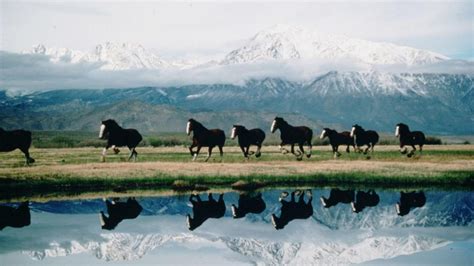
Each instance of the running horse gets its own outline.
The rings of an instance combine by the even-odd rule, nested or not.
[[[423,146],[425,143],[425,136],[423,132],[419,131],[410,131],[408,125],[401,123],[400,123],[396,125],[395,136],[399,137],[400,145],[400,152],[405,155],[406,153],[408,157],[412,157],[415,153],[416,150],[415,145],[419,145],[420,154],[421,156]],[[413,149],[408,154],[407,153],[407,147],[404,146],[411,146]]]
[[[207,162],[211,156],[212,150],[217,145],[220,151],[221,161],[223,156],[223,147],[225,143],[225,134],[223,130],[219,129],[208,129],[199,122],[191,118],[187,121],[186,132],[188,136],[193,132],[192,143],[189,149],[190,152],[193,157],[193,161],[195,161],[200,151],[201,147],[208,147],[208,155],[205,161]],[[194,147],[198,147],[195,153],[193,150]]]
[[[304,199],[305,192],[300,190],[296,190],[291,193],[291,197],[290,201],[283,200],[288,196],[288,192],[282,192],[280,196],[279,200],[281,204],[281,213],[279,218],[273,213],[271,217],[271,221],[275,229],[279,230],[284,228],[289,222],[295,219],[307,219],[313,215],[312,196],[312,190],[305,190],[308,197],[307,203]],[[295,194],[298,198],[298,201],[295,200]]]
[[[350,136],[354,138],[354,142],[358,150],[360,151],[360,147],[361,147],[366,145],[367,147],[363,152],[364,154],[368,154],[367,153],[370,148],[372,154],[374,150],[374,146],[378,143],[379,139],[379,136],[377,132],[372,130],[367,130],[367,131],[359,125],[357,124],[356,124],[352,126],[352,130],[351,131]]]
[[[111,146],[116,154],[120,151],[115,147],[120,147],[127,146],[130,151],[130,155],[128,159],[129,160],[133,157],[135,162],[138,154],[135,149],[141,141],[142,137],[139,132],[135,129],[125,129],[119,126],[115,120],[109,119],[102,122],[100,129],[99,136],[100,139],[107,139],[107,143],[106,147],[102,150],[102,160],[104,163],[108,147],[109,149]]]
[[[346,152],[348,153],[350,152],[350,148],[351,144],[354,148],[355,151],[355,149],[354,138],[350,136],[350,132],[346,131],[340,133],[335,130],[327,128],[324,128],[320,136],[320,139],[324,139],[326,137],[330,138],[329,139],[330,145],[332,146],[332,150],[334,154],[334,159],[342,155],[338,151],[338,147],[341,145],[347,145]]]
[[[255,155],[258,159],[261,155],[260,149],[261,151],[262,144],[265,138],[265,134],[264,131],[258,128],[248,130],[246,127],[239,125],[234,125],[231,131],[231,139],[235,139],[235,137],[238,137],[238,142],[241,149],[243,153],[245,158],[249,159],[249,156],[254,154],[254,152],[249,152],[250,145],[256,145],[257,149]]]
[[[280,149],[282,153],[286,153],[289,151],[282,147],[285,145],[291,145],[291,153],[295,155],[298,160],[302,160],[303,156],[305,153],[303,147],[306,143],[309,147],[309,152],[306,154],[307,158],[311,158],[312,140],[313,132],[309,127],[303,126],[293,126],[287,123],[283,118],[279,117],[275,117],[272,123],[271,128],[271,132],[274,133],[278,128],[282,134],[280,136],[281,140]],[[294,145],[298,143],[299,149],[298,153],[295,154]]]
[[[29,150],[32,141],[31,132],[24,130],[17,130],[7,131],[1,128],[0,129],[0,152],[8,152],[13,151],[16,149],[20,149],[24,153],[26,161],[25,165],[28,165],[36,161],[30,157]]]

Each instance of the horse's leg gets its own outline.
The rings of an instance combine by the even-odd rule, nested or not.
[[[194,152],[191,150],[195,147],[196,147],[195,143],[193,142],[189,148],[189,150],[191,154],[191,156],[194,156]]]
[[[107,153],[107,149],[111,146],[108,145],[104,148],[103,149],[101,159],[102,162],[105,162],[105,158]]]
[[[371,144],[368,144],[366,149],[364,150],[363,154],[367,154],[367,153],[370,148]]]
[[[400,153],[402,154],[406,154],[407,153],[407,149],[404,144],[400,144]]]
[[[422,151],[423,145],[421,144],[419,145],[420,157],[422,155]]]
[[[195,161],[197,157],[199,154],[201,147],[202,146],[198,145],[197,148],[196,152],[194,153],[192,161]]]
[[[223,159],[223,146],[218,146],[220,153],[221,163]]]
[[[288,153],[288,150],[282,146],[285,144],[282,142],[279,146],[280,151],[283,155],[284,154]]]
[[[247,160],[248,160],[251,154],[249,152],[250,146],[249,144],[246,148],[246,153],[245,151],[246,155]]]
[[[308,142],[308,153],[306,155],[307,158],[310,158],[312,154],[312,146],[311,142]]]
[[[411,145],[412,149],[407,155],[408,157],[412,157],[415,153],[416,149],[415,145],[411,144],[410,147]]]
[[[256,153],[252,151],[249,151],[250,149],[251,144],[250,143],[247,147],[247,155],[250,156],[254,154]]]
[[[28,148],[20,148],[20,150],[24,153],[26,162],[25,163],[26,166],[29,166],[30,163],[34,163],[35,161],[34,159],[30,157],[29,150]]]
[[[118,149],[115,145],[111,145],[113,146],[111,147],[116,155],[117,154],[120,152],[119,147]]]
[[[206,160],[205,158],[205,162],[207,162],[211,156],[212,152],[213,146],[209,146],[208,150],[208,154]]]
[[[305,155],[303,144],[299,144],[299,148],[301,153],[300,156],[303,157],[304,153]]]
[[[262,144],[259,144],[257,147],[257,149],[255,153],[255,155],[258,159],[261,155],[261,150],[260,152]]]
[[[243,154],[245,158],[247,158],[247,154],[245,150],[245,148],[242,144],[240,147]]]
[[[300,158],[301,153],[297,154],[294,149],[294,144],[291,144],[291,153],[295,155],[297,160],[302,160],[302,155]]]

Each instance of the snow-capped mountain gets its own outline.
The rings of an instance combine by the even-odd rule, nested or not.
[[[93,52],[86,52],[64,48],[48,48],[41,44],[34,47],[29,51],[25,51],[24,53],[45,55],[50,57],[50,61],[57,63],[57,62],[70,63],[97,63],[101,65],[100,69],[107,70],[117,70],[140,69],[158,69],[169,66],[170,64],[163,60],[155,53],[146,49],[142,46],[138,44],[106,42],[96,46]]]
[[[402,65],[409,66],[435,63],[449,58],[443,55],[432,52],[389,43],[375,42],[351,38],[345,36],[325,34],[311,31],[302,28],[283,25],[278,25],[268,29],[264,30],[258,33],[252,38],[242,47],[229,53],[221,63],[223,64],[250,63],[265,60],[290,60],[294,59],[315,60],[351,60],[357,63],[376,65]]]

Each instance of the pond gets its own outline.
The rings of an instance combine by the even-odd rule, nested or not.
[[[2,203],[0,207],[0,260],[2,265],[52,265],[79,264],[83,265],[106,264],[226,264],[379,264],[383,263],[402,264],[411,263],[472,265],[474,260],[474,196],[472,192],[439,191],[353,190],[316,188],[299,190],[289,189],[271,189],[247,193],[229,192],[222,194],[215,192],[208,199],[208,193],[149,197],[96,199],[16,203]]]

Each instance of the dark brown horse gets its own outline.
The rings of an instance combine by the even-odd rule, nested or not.
[[[4,206],[0,206],[0,230],[2,230],[6,227],[20,228],[31,225],[31,217],[30,213],[29,202],[27,201],[22,203],[18,207]]]
[[[121,222],[125,219],[134,219],[139,216],[143,208],[136,200],[136,199],[131,197],[125,202],[111,201],[107,200],[105,201],[107,209],[108,217],[101,211],[99,216],[101,224],[102,229],[109,230],[113,230]]]
[[[273,226],[278,230],[282,229],[291,221],[295,219],[307,219],[313,215],[312,196],[311,190],[307,190],[306,193],[308,196],[307,204],[304,200],[304,191],[296,190],[291,193],[291,197],[290,201],[283,200],[288,196],[288,192],[283,192],[278,200],[282,203],[280,217],[278,217],[274,214],[272,214],[271,219]],[[298,202],[295,201],[295,194],[299,197]]]
[[[369,190],[368,192],[360,191],[359,190],[356,194],[355,201],[351,203],[351,205],[353,212],[357,213],[361,212],[364,208],[368,207],[372,207],[376,206],[379,202],[380,198],[377,193],[373,190]]]
[[[220,152],[221,160],[223,155],[223,147],[225,143],[225,134],[223,130],[219,129],[208,129],[201,124],[197,121],[193,119],[189,119],[186,128],[186,132],[189,137],[191,132],[194,132],[191,145],[189,148],[190,152],[193,157],[193,161],[195,161],[200,151],[201,147],[208,147],[208,155],[205,161],[207,162],[210,157],[212,153],[212,149],[216,146],[218,146]],[[195,146],[197,148],[196,153],[192,150]]]
[[[410,212],[411,208],[423,207],[425,205],[426,201],[426,197],[423,191],[418,192],[412,191],[414,192],[407,192],[409,193],[401,192],[400,193],[400,199],[398,203],[397,201],[396,207],[396,211],[399,216],[402,216],[406,215]]]
[[[395,136],[399,137],[400,145],[400,152],[405,155],[406,153],[408,157],[412,157],[414,154],[416,150],[415,145],[419,145],[420,156],[421,155],[423,146],[425,143],[425,136],[423,132],[419,131],[410,131],[409,127],[406,124],[400,123],[396,125]],[[411,151],[407,154],[407,146],[406,148],[405,145],[410,146],[412,147],[412,151]]]
[[[260,193],[253,195],[248,193],[244,193],[239,195],[238,206],[234,205],[233,203],[231,207],[233,218],[241,218],[246,216],[246,214],[251,213],[258,214],[264,211],[266,207],[266,205],[263,199],[262,198],[262,194]]]
[[[257,149],[255,155],[257,158],[261,156],[261,152],[260,152],[263,142],[265,138],[265,134],[264,131],[258,128],[248,130],[246,127],[239,125],[234,125],[231,132],[231,138],[234,139],[238,136],[238,142],[241,149],[244,155],[244,157],[248,159],[250,154],[251,155],[255,153],[249,151],[250,145],[256,145]]]
[[[285,145],[291,145],[291,153],[297,157],[297,160],[302,160],[303,156],[305,153],[303,147],[305,144],[309,146],[309,152],[306,154],[307,158],[311,158],[312,142],[312,138],[313,134],[312,130],[308,127],[304,126],[293,126],[287,123],[284,119],[280,117],[276,117],[272,123],[271,128],[271,132],[274,133],[278,128],[281,132],[280,139],[281,137],[280,149],[282,153],[286,153],[289,151],[282,147]],[[298,143],[300,151],[295,154],[294,145]]]
[[[213,197],[211,192],[208,195],[208,201],[202,201],[199,195],[193,193],[188,200],[192,203],[193,211],[193,218],[188,213],[187,218],[188,229],[192,231],[203,224],[208,218],[213,218],[217,219],[223,217],[225,213],[226,208],[225,203],[223,198],[223,194],[220,194],[217,202]]]
[[[26,160],[26,166],[36,161],[30,157],[29,150],[32,141],[31,132],[24,130],[18,130],[6,131],[0,128],[0,152],[8,152],[12,151],[16,149],[20,149],[24,153]]]
[[[347,145],[346,152],[348,153],[350,152],[350,148],[348,148],[352,145],[355,151],[355,148],[354,139],[350,136],[350,132],[346,131],[339,133],[335,130],[327,128],[324,128],[320,136],[320,139],[325,139],[323,138],[328,137],[331,146],[334,154],[334,158],[336,158],[340,156],[341,155],[338,151],[338,147],[341,145]]]
[[[100,139],[107,139],[107,143],[106,147],[102,150],[102,161],[105,161],[105,158],[108,148],[112,147],[115,153],[117,153],[120,151],[115,147],[120,147],[125,146],[129,148],[130,152],[129,160],[133,157],[135,162],[138,154],[135,149],[141,141],[142,137],[139,132],[135,129],[125,129],[119,126],[115,120],[109,119],[102,122],[100,129],[99,136]]]
[[[335,188],[337,189],[331,189],[329,198],[324,198],[326,197],[322,196],[320,198],[322,204],[325,208],[329,208],[338,204],[339,203],[349,204],[354,201],[355,194],[354,190],[342,190]]]
[[[370,148],[372,154],[374,150],[374,146],[378,143],[379,139],[379,136],[377,132],[372,130],[367,130],[367,131],[360,126],[356,124],[352,126],[352,130],[351,131],[350,136],[354,138],[354,142],[358,150],[359,149],[360,150],[362,146],[367,146],[367,147],[363,152],[364,154],[368,154],[367,153]]]

